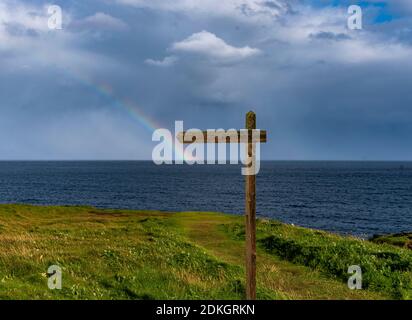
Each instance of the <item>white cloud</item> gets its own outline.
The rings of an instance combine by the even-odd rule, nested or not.
[[[75,21],[71,26],[82,29],[102,29],[119,30],[123,30],[127,28],[127,25],[121,20],[110,15],[101,12],[97,12],[96,14],[87,17],[81,20]]]
[[[234,18],[252,20],[259,22],[262,22],[262,18],[269,20],[277,17],[291,8],[288,3],[296,1],[292,0],[287,1],[285,0],[175,0],[171,1],[167,0],[111,0],[122,4],[129,5],[141,8],[147,8],[159,10],[178,12],[183,12],[191,15],[194,14],[200,14],[210,16],[226,16]]]
[[[179,52],[196,54],[215,59],[225,61],[236,61],[258,55],[261,51],[258,49],[252,48],[248,46],[244,47],[235,47],[228,44],[223,40],[212,33],[205,31],[194,34],[182,41],[174,43],[171,48],[172,51]]]
[[[169,57],[165,57],[163,60],[159,60],[147,59],[145,62],[146,64],[159,67],[169,67],[175,64],[178,60],[179,59],[175,56],[167,56]]]
[[[396,61],[407,61],[412,54],[412,46],[387,38],[385,34],[374,32],[372,28],[364,28],[364,30],[348,30],[347,25],[348,14],[346,8],[333,7],[315,8],[308,6],[299,6],[297,14],[284,16],[282,23],[275,22],[268,28],[264,30],[255,37],[259,46],[264,48],[268,52],[267,46],[275,48],[277,54],[270,56],[281,65],[290,65],[296,67],[305,66],[322,61],[332,63],[370,63]],[[330,37],[313,37],[320,34],[327,34],[336,39],[343,39],[346,41],[331,41]]]
[[[29,29],[39,31],[37,32],[44,31],[43,32],[48,30],[48,19],[46,7],[37,7],[24,4],[18,2],[5,0],[0,3],[0,32],[5,33],[7,25],[18,25]]]
[[[15,47],[21,46],[24,38],[28,38],[44,33],[48,31],[48,19],[46,7],[37,7],[28,5],[24,5],[18,2],[5,0],[0,3],[0,51],[9,49]]]
[[[3,71],[8,70],[16,70],[32,72],[36,69],[40,70],[44,68],[56,68],[82,71],[85,73],[89,71],[98,71],[102,69],[102,64],[107,68],[119,67],[119,63],[105,57],[104,55],[82,49],[80,45],[84,38],[80,35],[69,32],[67,26],[72,19],[71,15],[67,12],[63,10],[63,30],[50,30],[48,26],[49,15],[47,10],[48,6],[26,4],[19,1],[7,0],[0,3],[0,63]],[[99,21],[103,20],[101,15],[95,15]],[[103,18],[108,22],[107,16]]]

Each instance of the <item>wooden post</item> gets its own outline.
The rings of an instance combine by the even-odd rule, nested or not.
[[[256,174],[251,175],[246,175],[245,191],[246,205],[245,211],[246,221],[246,228],[245,232],[246,244],[246,299],[251,300],[256,300]],[[247,143],[246,150],[246,158],[250,164],[250,170],[255,172],[256,154],[256,143],[263,143],[267,142],[267,132],[261,129],[259,136],[254,136],[252,131],[256,129],[256,116],[254,112],[249,112],[246,116],[246,128],[248,132],[247,136],[243,135],[241,131],[225,132],[217,134],[212,134],[207,131],[202,132],[203,138],[203,142],[214,143],[231,143],[233,139],[237,143]],[[196,142],[196,139],[191,135],[187,135],[187,132],[180,132],[176,134],[178,139],[181,143],[188,144]]]
[[[246,245],[246,300],[256,300],[256,175],[246,175],[246,201],[245,205],[246,227],[245,233]],[[256,129],[256,115],[252,111],[246,114],[246,129],[251,130]],[[247,153],[247,159],[251,159],[253,165],[255,162],[255,143],[250,139],[247,145],[246,151]]]

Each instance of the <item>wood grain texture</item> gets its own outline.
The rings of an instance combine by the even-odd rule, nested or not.
[[[246,199],[245,203],[246,243],[246,299],[251,300],[256,300],[256,175],[247,175],[246,178],[245,193]],[[250,111],[246,116],[246,129],[251,130],[256,128],[256,114]],[[255,158],[255,143],[249,141],[247,148],[247,155],[248,159]],[[255,163],[253,159],[251,163]]]

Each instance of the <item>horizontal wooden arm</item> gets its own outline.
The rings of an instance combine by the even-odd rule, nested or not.
[[[216,131],[210,134],[206,131],[202,131],[203,143],[246,143],[250,142],[255,143],[267,143],[267,134],[266,130],[260,130],[259,136],[255,137],[252,133],[252,130],[248,130],[247,133],[245,128],[244,132],[231,130],[224,132]],[[186,144],[190,144],[196,142],[200,142],[198,137],[196,131],[190,132],[180,132],[177,134],[177,138],[180,143]]]

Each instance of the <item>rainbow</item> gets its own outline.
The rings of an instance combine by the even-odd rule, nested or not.
[[[112,102],[113,106],[124,111],[125,112],[151,134],[158,129],[165,127],[157,122],[143,112],[142,108],[129,99],[123,99],[116,96],[113,87],[107,83],[98,83],[93,81],[89,78],[74,72],[64,69],[65,74],[69,76],[73,80],[87,88],[93,90],[97,94]],[[176,148],[177,156],[178,159],[188,159],[193,160],[193,156],[181,151]],[[164,142],[173,148],[174,142],[168,139]]]

